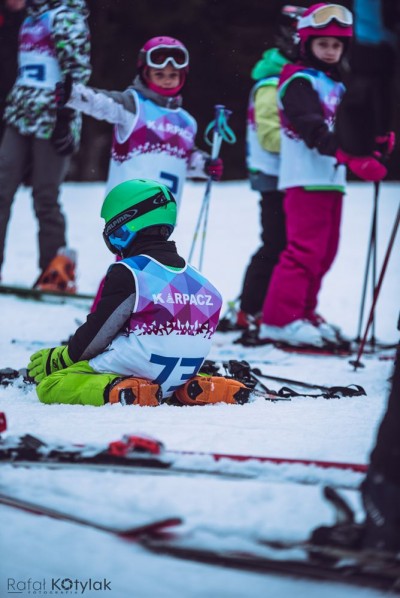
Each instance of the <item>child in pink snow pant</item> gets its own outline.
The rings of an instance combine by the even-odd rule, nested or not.
[[[298,319],[305,319],[315,322],[317,300],[323,277],[330,268],[337,253],[339,240],[343,193],[339,191],[328,190],[324,191],[312,191],[299,187],[286,189],[284,201],[284,209],[286,216],[287,245],[274,269],[267,295],[263,307],[263,321],[269,325],[283,327]]]

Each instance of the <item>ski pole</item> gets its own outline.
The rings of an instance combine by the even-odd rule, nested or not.
[[[225,111],[225,107],[221,105],[216,105],[215,110],[216,118],[208,126],[205,132],[205,140],[207,144],[212,145],[211,159],[215,159],[218,158],[221,145],[223,128],[221,125],[220,112]],[[203,199],[190,251],[188,261],[191,261],[200,228],[203,223],[203,246],[205,236],[206,226],[208,218],[208,209],[212,180],[211,175],[207,181],[206,190]],[[213,130],[213,137],[211,142],[208,135],[211,130]],[[202,255],[200,255],[199,269],[201,270],[202,260]],[[204,221],[202,224],[203,217],[204,215]]]
[[[206,190],[202,202],[193,238],[188,260],[189,262],[191,261],[195,246],[202,223],[203,225],[203,240],[205,235],[205,223],[208,218],[208,207],[212,181],[211,175],[207,178]],[[211,159],[215,159],[218,157],[221,145],[222,138],[216,128],[215,124],[217,121],[219,110],[225,107],[217,104],[215,107],[216,115],[216,119],[210,123],[205,132],[205,139],[208,144],[210,144],[210,139],[206,136],[210,127],[214,127],[213,132]],[[201,271],[202,256],[201,254],[199,264],[199,268]],[[202,221],[204,216],[204,224]]]
[[[293,385],[311,389],[329,391],[331,388],[321,385],[313,384],[297,380],[282,377],[274,376],[263,374],[259,368],[251,368],[251,373],[256,376],[286,384],[293,384]]]
[[[376,233],[377,211],[377,206],[379,187],[379,183],[375,183],[375,187],[374,204],[369,241],[364,277],[361,301],[359,316],[357,335],[355,342],[359,343],[361,340],[361,334],[364,315],[366,295],[370,267],[373,248],[376,247]],[[373,278],[373,289],[375,288],[376,278]]]
[[[376,274],[377,270],[377,228],[378,206],[379,186],[379,182],[374,182],[374,205],[375,221],[374,242],[372,258],[372,299],[373,301],[377,280]],[[371,347],[374,348],[376,341],[375,332],[376,316],[374,311],[371,326],[371,335],[370,339]]]
[[[390,255],[392,250],[399,225],[400,219],[400,204],[399,206],[394,225],[386,252],[381,271],[378,282],[374,291],[374,296],[368,320],[362,341],[361,341],[356,359],[349,362],[353,366],[355,371],[359,367],[363,367],[363,364],[359,361],[363,353],[369,329],[372,322],[377,301],[387,267]]]
[[[211,155],[211,159],[214,160],[218,157],[220,151],[222,140],[224,140],[229,143],[235,143],[236,138],[233,132],[228,126],[227,122],[231,112],[221,105],[215,106],[216,116],[214,123],[210,123],[209,127],[205,130],[205,140],[212,148]],[[206,237],[208,225],[208,219],[212,178],[209,177],[206,190],[206,201],[204,215],[203,233],[200,251],[199,264],[199,269],[201,272],[202,268],[204,254]],[[213,132],[212,142],[208,136],[210,130],[214,131]]]
[[[229,127],[227,122],[231,112],[222,105],[215,105],[215,120],[210,123],[207,127],[204,134],[204,138],[207,144],[212,146],[211,159],[214,160],[218,158],[222,141],[232,144],[236,142],[236,138],[231,128]],[[202,242],[200,250],[199,267],[201,271],[203,260],[206,235],[207,229],[212,178],[210,175],[207,181],[206,190],[203,199],[194,234],[188,260],[191,261],[201,226],[203,227]],[[211,141],[209,136],[212,130],[213,135]]]

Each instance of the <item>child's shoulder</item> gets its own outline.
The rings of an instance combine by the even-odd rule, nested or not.
[[[308,66],[301,64],[288,64],[284,66],[284,67],[281,73],[280,80],[280,85],[281,85],[293,77],[302,76],[307,77],[315,75],[316,71]]]

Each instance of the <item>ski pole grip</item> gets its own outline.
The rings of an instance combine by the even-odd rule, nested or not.
[[[227,109],[223,104],[214,105],[215,118],[207,127],[204,134],[204,139],[208,145],[212,146],[212,150],[211,155],[212,159],[216,159],[218,157],[222,141],[226,141],[227,143],[231,144],[236,142],[236,137],[232,130],[228,125],[227,120],[232,113],[231,111]],[[213,133],[211,141],[210,139],[210,133]]]

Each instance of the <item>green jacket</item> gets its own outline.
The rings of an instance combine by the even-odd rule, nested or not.
[[[255,94],[255,119],[257,126],[257,137],[262,148],[271,152],[276,153],[280,153],[280,123],[277,105],[277,81],[273,85],[266,82],[266,85],[260,85]],[[264,52],[261,59],[256,63],[251,72],[252,79],[259,82],[263,79],[267,79],[273,77],[279,78],[283,66],[290,62],[279,52],[278,48],[273,48]]]

